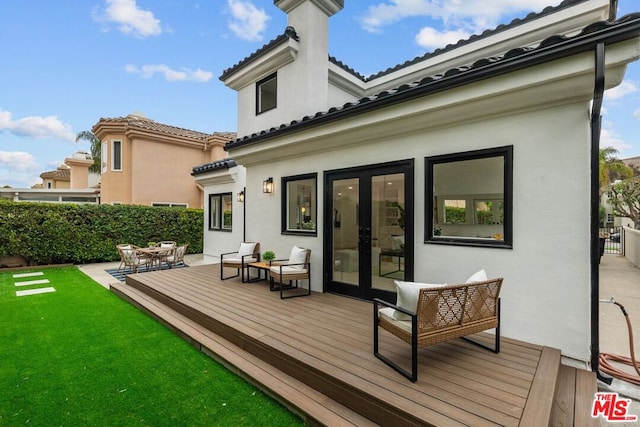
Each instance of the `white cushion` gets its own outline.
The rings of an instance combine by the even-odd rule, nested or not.
[[[401,236],[393,236],[392,239],[392,249],[394,250],[398,250],[402,249],[405,242],[405,236],[403,235]]]
[[[484,269],[475,273],[468,278],[465,282],[465,283],[469,283],[487,281],[488,279],[487,275],[485,270]]]
[[[255,249],[256,243],[241,243],[240,248],[238,251],[238,256],[240,257],[253,254]]]
[[[395,319],[394,315],[398,311],[390,307],[384,307],[378,311],[378,316],[388,321],[410,333],[411,333],[411,329],[412,325],[410,319],[409,321],[405,320],[399,320]]]
[[[306,258],[308,249],[305,249],[294,246],[289,257],[288,264],[301,264],[292,266],[292,268],[300,269],[304,269],[304,263],[306,262]]]
[[[283,275],[292,274],[300,274],[305,273],[308,271],[307,270],[303,268],[299,268],[298,266],[282,266],[282,273]],[[278,275],[280,274],[280,266],[273,266],[271,267],[270,268],[270,272],[274,273]]]
[[[163,248],[173,248],[174,246],[174,244],[170,243],[161,243],[160,247]]]
[[[241,265],[243,261],[242,262],[242,258],[225,258],[227,257],[223,258],[223,263],[226,264],[236,264]],[[257,259],[252,257],[246,257],[245,256],[244,261],[245,264],[255,262],[257,261]]]
[[[445,286],[447,284],[433,284],[419,283],[399,281],[395,281],[397,293],[397,301],[396,305],[413,313],[416,313],[420,290],[424,288],[437,288]],[[393,318],[397,320],[411,320],[410,316],[394,309]]]

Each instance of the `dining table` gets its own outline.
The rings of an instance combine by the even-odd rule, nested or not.
[[[154,269],[156,270],[160,269],[163,261],[167,256],[169,256],[174,249],[174,247],[166,247],[155,246],[151,247],[141,247],[136,249],[139,256],[147,256],[150,260],[150,270]]]

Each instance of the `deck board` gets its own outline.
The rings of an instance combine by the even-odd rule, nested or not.
[[[555,385],[556,378],[547,378],[547,372],[558,371],[559,362],[554,351],[503,337],[500,354],[494,354],[462,340],[454,340],[419,350],[419,380],[415,383],[408,381],[373,356],[372,349],[373,332],[372,325],[373,307],[371,303],[324,293],[314,293],[308,297],[280,300],[278,292],[270,292],[266,282],[241,283],[239,278],[220,281],[218,264],[196,267],[132,275],[127,278],[127,284],[115,285],[115,291],[132,287],[154,299],[204,328],[209,332],[192,332],[201,337],[218,335],[231,345],[276,368],[286,377],[305,384],[326,397],[326,407],[336,407],[336,415],[359,413],[382,425],[432,425],[515,426],[538,420],[537,411],[542,410],[546,415],[553,402],[551,397],[545,395],[550,385]],[[409,346],[382,330],[379,338],[381,351],[400,363],[409,364]],[[491,343],[492,334],[477,334],[474,339]],[[319,405],[317,394],[308,406]]]

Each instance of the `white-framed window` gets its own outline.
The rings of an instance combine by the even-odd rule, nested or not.
[[[111,171],[122,171],[122,140],[113,140],[112,142]]]
[[[282,202],[282,234],[306,234],[317,235],[317,174],[313,173],[282,178],[283,197]]]
[[[211,194],[209,197],[209,230],[228,231],[232,231],[232,193],[222,193],[220,194]]]
[[[256,115],[275,108],[277,107],[277,73],[274,73],[256,83]]]
[[[188,204],[184,203],[180,203],[162,202],[152,202],[151,205],[153,207],[162,207],[183,208],[188,208]]]
[[[101,173],[105,173],[107,172],[107,168],[108,148],[107,143],[102,142],[101,147]]]

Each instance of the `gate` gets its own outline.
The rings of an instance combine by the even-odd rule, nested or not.
[[[615,254],[624,255],[624,234],[623,227],[615,227],[599,228],[599,235],[605,238],[605,242],[604,253],[609,254]]]

